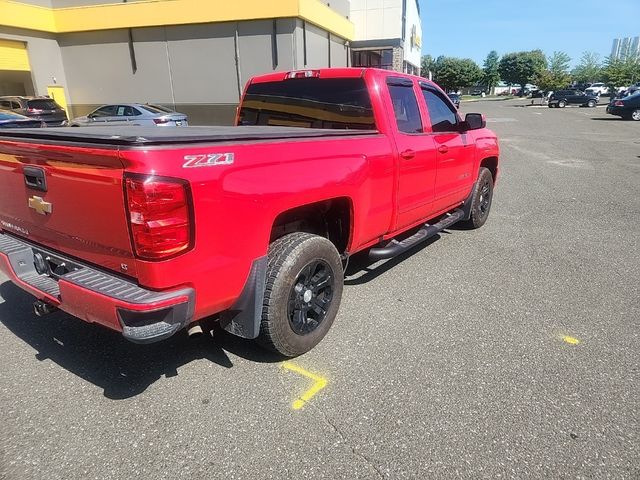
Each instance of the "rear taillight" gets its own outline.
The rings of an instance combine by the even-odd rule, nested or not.
[[[156,124],[165,124],[170,122],[170,120],[165,118],[154,118],[153,121]]]
[[[190,204],[190,189],[188,183],[178,179],[159,177],[140,178],[142,177],[125,177],[125,185],[131,234],[136,255],[141,259],[152,260],[166,259],[189,250],[193,246],[192,216]]]
[[[617,100],[614,104],[614,106],[624,106],[624,104],[621,100]]]

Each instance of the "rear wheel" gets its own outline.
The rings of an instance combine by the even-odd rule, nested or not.
[[[472,229],[477,229],[484,225],[488,218],[492,202],[493,192],[493,177],[489,169],[481,167],[479,173],[478,179],[475,184],[471,202],[471,214],[469,220],[462,222],[465,227]]]
[[[634,109],[636,110],[632,111],[630,118],[635,121],[640,121],[640,109]]]
[[[566,106],[566,102],[563,100],[562,100],[558,102],[557,106],[560,108],[564,108]]]
[[[337,314],[341,299],[344,280],[341,259],[334,245],[326,238],[305,233],[292,233],[274,241],[269,248],[266,286],[262,312],[262,318],[258,342],[265,347],[288,357],[294,357],[310,350],[321,341],[330,328]]]

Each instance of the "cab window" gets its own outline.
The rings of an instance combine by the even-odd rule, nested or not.
[[[455,111],[451,105],[442,98],[440,94],[429,88],[422,88],[422,92],[426,103],[429,114],[431,124],[431,128],[434,133],[443,132],[453,132],[457,131],[457,126],[458,120]]]
[[[409,80],[400,79],[396,81],[389,79],[388,86],[398,130],[401,132],[411,134],[424,132],[417,101],[413,87],[413,83]]]

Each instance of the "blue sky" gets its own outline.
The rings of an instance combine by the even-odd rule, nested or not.
[[[509,52],[541,48],[548,56],[555,50],[565,51],[573,58],[572,64],[577,63],[582,52],[587,50],[599,53],[603,59],[610,53],[613,38],[640,35],[640,0],[614,0],[610,2],[599,0],[580,0],[576,2],[545,0],[523,1],[491,0],[472,1],[468,0],[419,0],[423,31],[423,54],[429,54],[435,57],[442,55],[471,58],[481,65],[489,51],[495,50],[501,55]]]

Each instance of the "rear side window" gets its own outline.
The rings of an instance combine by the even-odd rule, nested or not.
[[[406,85],[394,84],[389,84],[388,87],[392,103],[398,129],[400,132],[409,133],[419,133],[423,132],[423,128],[418,105],[416,97],[414,92],[412,83]]]
[[[295,78],[282,81],[257,83],[248,86],[239,114],[239,125],[271,125],[309,128],[374,130],[376,127],[371,102],[367,88],[362,78]]]
[[[43,110],[54,110],[60,108],[53,100],[47,99],[37,99],[35,100],[29,100],[27,103],[28,108]]]
[[[450,105],[434,91],[423,88],[422,91],[428,110],[431,123],[431,128],[433,132],[449,132],[456,131],[457,120],[457,116]]]

